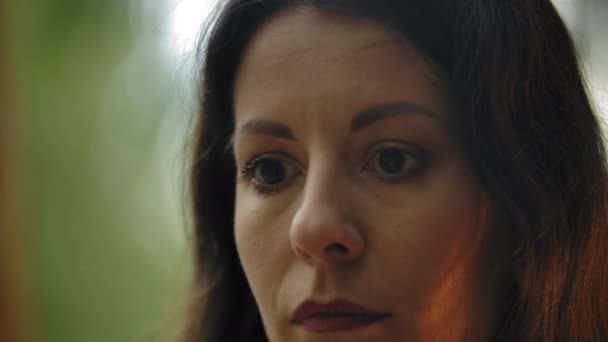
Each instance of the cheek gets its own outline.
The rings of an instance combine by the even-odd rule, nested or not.
[[[240,194],[237,192],[235,211],[235,236],[238,254],[249,284],[260,307],[264,308],[275,304],[268,302],[274,300],[272,293],[276,293],[279,282],[287,267],[287,262],[284,256],[289,247],[288,240],[288,232],[284,228],[287,224],[284,219],[268,209],[271,207],[267,205],[268,200],[262,199],[247,193]],[[266,205],[260,205],[263,201]]]
[[[268,239],[264,239],[264,233],[259,229],[266,223],[265,214],[255,207],[253,201],[244,196],[237,195],[235,210],[235,237],[238,254],[248,279],[260,274],[264,269],[264,264],[265,260],[263,251],[265,251],[272,247]]]
[[[375,220],[377,228],[370,237],[379,260],[385,261],[383,273],[389,277],[389,281],[404,288],[413,301],[423,305],[429,295],[447,279],[455,279],[451,276],[465,268],[474,273],[473,264],[479,256],[479,250],[487,224],[484,201],[472,180],[468,176],[452,172],[452,177],[436,177],[436,181],[420,192],[409,192],[402,195],[403,201],[408,203],[399,209],[379,210]],[[462,282],[469,282],[461,278]]]

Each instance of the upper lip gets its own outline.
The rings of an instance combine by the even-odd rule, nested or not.
[[[292,316],[292,321],[296,323],[315,317],[322,317],[332,315],[353,315],[373,317],[378,317],[389,316],[389,313],[376,311],[348,301],[339,299],[340,300],[335,300],[325,303],[320,303],[310,300],[304,302],[297,307]]]

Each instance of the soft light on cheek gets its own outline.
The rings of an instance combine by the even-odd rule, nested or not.
[[[261,267],[260,255],[258,251],[263,250],[268,247],[268,241],[264,239],[263,231],[260,231],[260,226],[263,226],[263,217],[253,201],[246,195],[237,195],[237,199],[235,209],[235,238],[238,252],[246,272],[250,269],[256,269]]]
[[[273,206],[268,205],[269,198],[265,199],[255,195],[243,194],[237,198],[235,214],[235,236],[238,254],[248,282],[261,313],[266,327],[276,325],[275,316],[280,304],[282,289],[286,285],[285,281],[288,275],[292,260],[288,234],[289,229],[287,215],[274,215]],[[273,329],[268,332],[272,333]]]
[[[250,281],[264,276],[265,272],[268,272],[268,265],[278,266],[278,260],[281,260],[278,256],[288,243],[288,233],[287,224],[283,218],[275,212],[274,207],[268,202],[273,200],[268,198],[264,198],[254,194],[250,194],[246,191],[237,195],[235,210],[235,235],[237,250],[245,271]]]

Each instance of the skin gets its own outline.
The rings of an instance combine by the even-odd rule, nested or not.
[[[480,341],[488,339],[497,311],[498,288],[489,275],[493,257],[489,244],[491,209],[449,133],[447,122],[450,112],[435,72],[407,41],[387,32],[382,26],[366,20],[320,13],[305,7],[295,7],[278,14],[256,33],[246,51],[236,77],[234,97],[235,119],[234,151],[240,177],[236,190],[235,233],[238,253],[259,308],[270,341]],[[291,321],[294,310],[306,299],[325,303],[336,299],[345,299],[376,311],[390,313],[390,318],[359,329],[322,333],[309,331]],[[394,176],[378,165],[379,156],[390,147],[400,152],[410,171]],[[274,170],[280,169],[284,175],[279,183],[268,187],[262,163],[250,164],[253,159],[261,157]],[[380,109],[396,102],[402,105],[388,114]],[[368,115],[370,108],[381,114]]]

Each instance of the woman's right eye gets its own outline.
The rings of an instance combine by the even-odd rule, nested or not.
[[[263,184],[270,185],[276,185],[280,183],[285,179],[286,173],[286,168],[282,161],[270,159],[265,159],[260,162],[254,170],[254,179],[259,182]]]
[[[271,156],[263,155],[253,159],[245,164],[241,173],[240,180],[247,185],[252,185],[257,192],[263,194],[267,195],[279,190],[285,183],[299,174],[299,169],[287,161]]]

